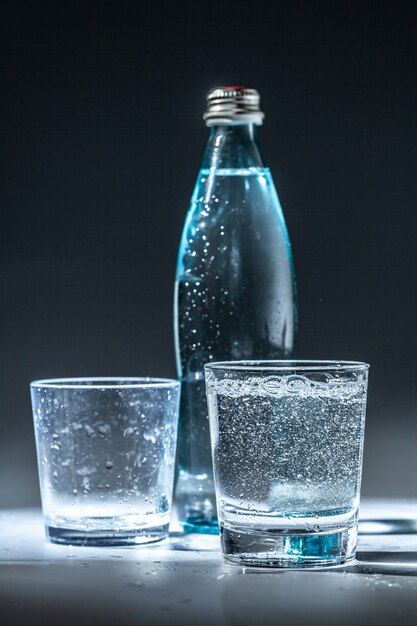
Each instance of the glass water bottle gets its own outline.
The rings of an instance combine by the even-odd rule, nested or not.
[[[178,374],[181,381],[181,395],[178,474],[176,485],[176,503],[180,523],[186,532],[218,532],[203,367],[205,363],[224,360],[279,359],[292,357],[296,326],[295,282],[290,244],[282,211],[270,171],[264,164],[257,141],[258,131],[264,116],[259,107],[260,97],[256,90],[243,87],[221,87],[210,91],[207,98],[207,109],[204,118],[210,130],[208,142],[187,214],[180,244],[176,275],[174,313],[175,340]]]

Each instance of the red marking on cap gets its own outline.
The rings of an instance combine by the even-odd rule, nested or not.
[[[248,87],[242,86],[226,86],[222,88],[225,90],[243,90],[248,89]]]

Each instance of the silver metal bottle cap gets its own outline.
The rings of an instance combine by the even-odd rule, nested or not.
[[[239,86],[226,86],[212,89],[207,96],[207,109],[203,117],[206,122],[207,126],[211,126],[223,123],[235,124],[244,123],[253,123],[261,126],[264,116],[259,107],[260,103],[260,95],[256,89]]]

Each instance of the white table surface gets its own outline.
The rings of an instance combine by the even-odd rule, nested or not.
[[[358,561],[353,565],[321,571],[286,571],[235,566],[223,563],[217,536],[182,535],[177,531],[165,542],[144,546],[109,548],[66,547],[47,543],[44,538],[41,514],[37,509],[4,510],[0,511],[0,626],[65,625],[136,626],[153,624],[176,625],[247,625],[314,624],[329,625],[356,624],[362,625],[405,624],[417,626],[417,534],[406,534],[407,526],[400,525],[401,534],[361,535],[358,548]],[[405,520],[413,524],[417,518],[417,502],[364,502],[362,507],[363,529],[373,529],[366,520]]]

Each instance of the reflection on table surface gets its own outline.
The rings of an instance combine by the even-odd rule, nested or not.
[[[41,512],[37,509],[4,510],[0,511],[0,623],[5,625],[40,626],[76,624],[80,626],[116,626],[164,624],[234,626],[258,624],[276,626],[278,615],[281,623],[333,625],[353,624],[397,624],[415,626],[417,594],[417,534],[360,534],[356,561],[352,565],[313,571],[285,571],[234,566],[223,562],[218,536],[184,535],[174,526],[170,539],[155,544],[114,548],[95,548],[52,545],[44,540]],[[362,522],[402,519],[412,522],[412,511],[417,511],[417,502],[395,501],[363,501]]]

